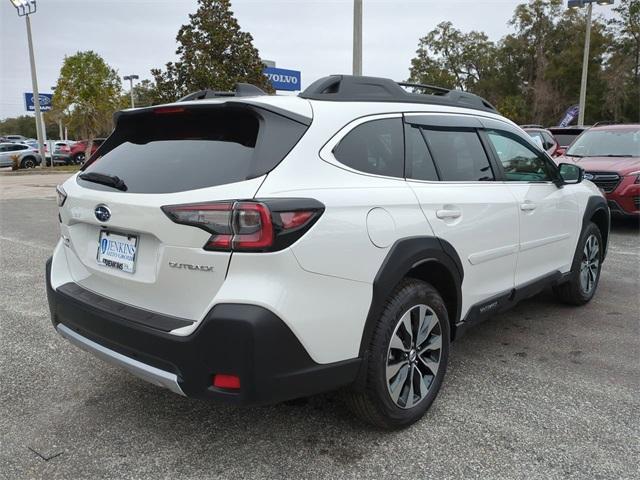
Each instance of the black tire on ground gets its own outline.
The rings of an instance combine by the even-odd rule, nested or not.
[[[601,270],[603,251],[604,246],[601,233],[599,229],[594,223],[590,222],[581,234],[573,260],[569,280],[553,288],[554,293],[558,299],[565,303],[572,305],[584,305],[592,299],[597,289]]]
[[[82,151],[81,153],[77,153],[77,154],[73,156],[73,162],[76,164],[80,164],[84,162],[85,158],[85,155]]]
[[[380,428],[392,430],[407,427],[421,418],[428,409],[436,397],[445,374],[448,360],[450,337],[449,319],[443,299],[436,289],[426,282],[409,278],[402,281],[388,298],[369,345],[364,388],[360,391],[347,391],[344,399],[350,409],[361,419]],[[407,319],[414,333],[409,334],[405,327]],[[405,365],[397,370],[399,364]]]
[[[36,159],[33,157],[29,156],[22,159],[20,166],[21,168],[25,169],[30,168],[34,168],[37,164]]]

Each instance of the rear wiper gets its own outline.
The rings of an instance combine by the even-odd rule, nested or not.
[[[86,181],[105,185],[122,191],[127,191],[127,187],[123,180],[118,177],[94,172],[88,172],[80,175],[79,174],[79,178]]]

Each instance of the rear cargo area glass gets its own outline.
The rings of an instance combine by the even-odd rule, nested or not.
[[[275,167],[303,135],[307,127],[289,118],[256,108],[217,106],[205,108],[199,106],[191,107],[160,108],[122,114],[115,130],[97,154],[97,158],[86,166],[83,173],[92,172],[117,177],[125,183],[127,193],[171,193],[197,189],[243,181],[263,175]],[[114,191],[111,187],[83,180],[78,177],[78,182],[84,187],[92,189]]]

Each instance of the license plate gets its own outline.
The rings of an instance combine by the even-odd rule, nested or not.
[[[134,273],[135,269],[136,258],[138,239],[137,235],[131,235],[123,234],[102,230],[99,236],[99,241],[97,257],[98,264],[128,273]]]

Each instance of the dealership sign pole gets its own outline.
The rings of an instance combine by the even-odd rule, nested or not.
[[[586,18],[585,46],[584,47],[582,74],[581,82],[579,106],[578,121],[578,126],[584,126],[584,119],[586,107],[586,96],[589,58],[593,2],[598,3],[600,5],[610,5],[614,4],[614,0],[568,0],[568,7],[574,9],[578,9],[583,7],[588,4]]]
[[[44,128],[40,106],[40,101],[38,91],[37,79],[31,29],[30,15],[36,12],[36,0],[9,0],[17,11],[19,16],[24,16],[26,20],[27,33],[30,62],[32,82],[36,128],[40,155],[43,163],[46,165],[46,157],[44,145]]]

